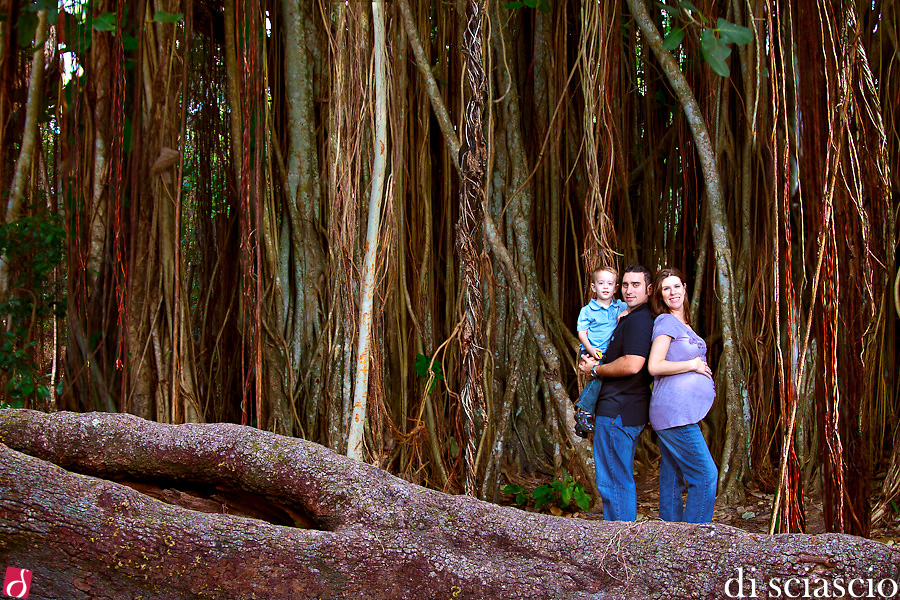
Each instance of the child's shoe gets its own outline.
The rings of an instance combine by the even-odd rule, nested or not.
[[[575,434],[585,439],[594,433],[594,420],[593,415],[586,411],[581,409],[576,409],[575,416]]]

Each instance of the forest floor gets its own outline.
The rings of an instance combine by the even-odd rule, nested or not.
[[[747,486],[745,503],[738,505],[726,505],[717,500],[712,521],[732,526],[753,533],[768,533],[770,516],[774,499],[773,494],[761,491],[751,486]],[[659,520],[658,507],[659,494],[658,485],[658,464],[638,470],[636,481],[638,501],[637,521]],[[823,516],[823,505],[820,495],[804,495],[803,505],[805,513],[807,534],[827,533]],[[869,539],[900,545],[900,518],[896,514],[891,521],[872,529]],[[540,511],[565,516],[595,520],[603,519],[601,512],[572,512],[560,511],[557,507],[544,506]],[[516,483],[530,489],[551,481],[550,477],[539,474],[516,477]],[[875,506],[880,486],[877,486],[870,499],[870,506]],[[514,505],[509,495],[504,495],[501,503]],[[538,512],[530,504],[525,510]]]

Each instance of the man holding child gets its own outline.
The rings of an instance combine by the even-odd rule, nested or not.
[[[654,320],[648,302],[652,286],[652,275],[648,269],[639,265],[631,265],[625,269],[622,279],[622,296],[628,309],[616,327],[601,361],[587,353],[582,354],[578,369],[591,380],[603,378],[594,410],[595,426],[593,445],[597,484],[603,503],[604,520],[635,520],[637,510],[636,489],[633,472],[634,458],[638,438],[647,422],[651,394],[650,385],[652,379],[647,368],[647,361],[650,351]]]

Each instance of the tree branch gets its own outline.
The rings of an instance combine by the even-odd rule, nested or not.
[[[411,11],[408,0],[399,0],[399,5],[410,46],[416,59],[416,63],[424,79],[425,87],[449,150],[452,161],[458,172],[460,171],[459,152],[461,145],[460,141],[456,135],[450,118],[441,96],[435,79],[422,47]]]

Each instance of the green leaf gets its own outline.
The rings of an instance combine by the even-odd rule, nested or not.
[[[460,455],[460,449],[458,443],[455,437],[451,436],[449,439],[449,447],[451,456],[454,460]]]
[[[126,33],[122,33],[122,43],[124,51],[134,51],[138,49],[138,40],[131,36]]]
[[[502,490],[503,493],[513,495],[515,503],[520,506],[526,503],[529,495],[528,490],[521,486],[511,484],[507,484]]]
[[[701,14],[699,10],[695,5],[688,0],[681,0],[679,3],[680,6],[686,10]]]
[[[565,509],[571,502],[573,495],[574,491],[572,485],[565,485],[563,489],[560,494],[560,506]]]
[[[429,357],[422,354],[417,353],[414,368],[415,371],[418,376],[423,378],[427,378],[428,374],[428,366],[430,361]]]
[[[587,511],[590,505],[590,497],[584,490],[583,486],[579,484],[574,491],[574,496],[577,506],[583,511]]]
[[[170,13],[163,11],[156,11],[154,15],[152,20],[156,22],[163,23],[177,23],[183,20],[183,13]]]
[[[524,3],[520,1],[513,1],[506,5],[505,7],[507,10],[511,10],[518,9],[525,7]]]
[[[663,10],[671,15],[676,16],[676,17],[680,15],[680,11],[677,7],[671,6],[657,0],[656,4]]]
[[[720,17],[717,22],[717,26],[722,40],[726,43],[734,43],[740,46],[748,44],[753,40],[753,36],[752,32],[749,28],[731,23]]]
[[[548,484],[544,484],[535,489],[532,493],[532,496],[535,502],[535,507],[538,508],[546,504],[551,503],[556,499],[556,491]]]
[[[92,25],[93,29],[99,31],[115,31],[117,27],[117,18],[116,13],[108,12],[94,18]]]
[[[704,29],[701,38],[701,46],[703,57],[713,70],[715,72],[721,76],[728,77],[730,73],[729,65],[725,62],[731,52],[731,48],[721,40],[715,36],[714,30],[709,29]]]
[[[663,48],[671,52],[672,51],[679,47],[685,35],[684,29],[680,28],[673,28],[663,41]]]
[[[536,8],[538,4],[538,0],[523,0],[526,6],[530,8]]]

